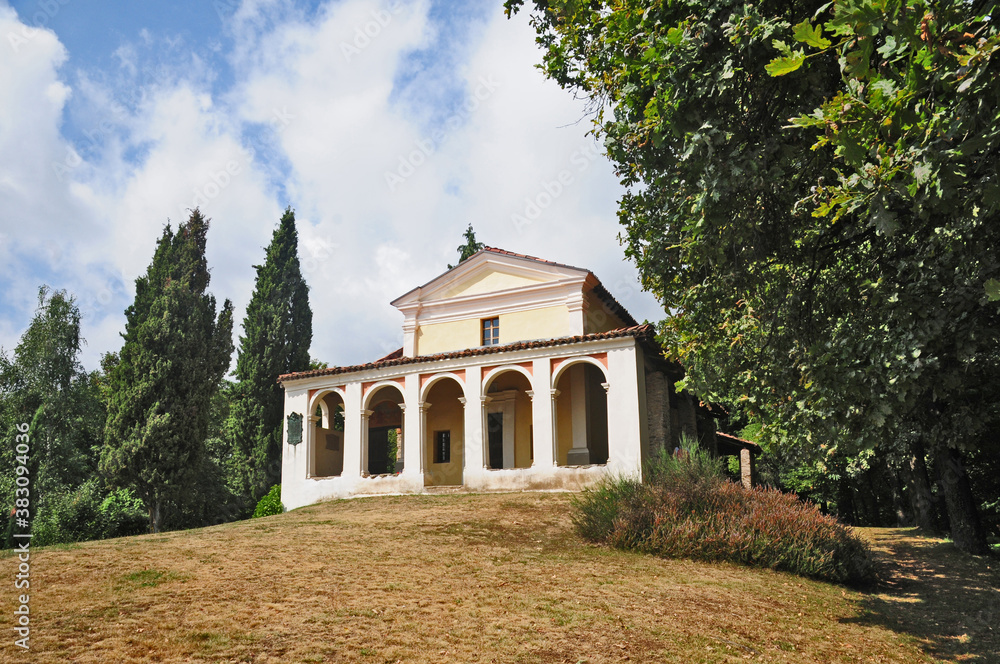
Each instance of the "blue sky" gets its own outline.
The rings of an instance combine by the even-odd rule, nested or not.
[[[525,16],[506,20],[501,1],[355,0],[300,2],[293,0],[222,0],[186,2],[48,0],[0,2],[0,346],[10,351],[29,322],[41,283],[73,293],[84,312],[84,366],[95,369],[100,354],[117,349],[135,278],[146,269],[163,224],[180,222],[196,204],[213,219],[208,248],[215,297],[233,299],[239,321],[252,291],[254,270],[285,205],[295,207],[300,233],[300,253],[314,311],[313,356],[336,365],[372,360],[401,345],[401,316],[388,301],[442,272],[455,258],[463,229],[471,222],[487,244],[592,269],[637,318],[659,319],[661,311],[653,298],[642,291],[617,241],[616,202],[621,192],[610,167],[589,137],[583,106],[532,67],[540,58]],[[567,172],[572,182],[552,196],[552,184]]]

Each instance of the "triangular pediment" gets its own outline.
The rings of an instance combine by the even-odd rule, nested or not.
[[[401,308],[418,303],[426,303],[496,293],[508,293],[515,290],[543,286],[549,283],[586,280],[589,274],[588,270],[489,249],[484,249],[452,269],[423,285],[396,299],[392,304]]]

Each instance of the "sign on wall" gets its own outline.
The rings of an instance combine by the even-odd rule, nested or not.
[[[296,445],[302,442],[303,426],[302,424],[303,418],[301,414],[292,412],[287,418],[288,442],[291,445]]]

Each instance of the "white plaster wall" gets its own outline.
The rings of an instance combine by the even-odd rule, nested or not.
[[[287,423],[283,439],[282,472],[282,501],[288,510],[330,499],[364,495],[425,493],[422,462],[419,373],[465,370],[465,448],[464,487],[471,491],[578,490],[609,474],[639,476],[647,437],[644,395],[644,372],[640,348],[634,339],[628,338],[570,348],[555,348],[546,353],[534,350],[508,358],[510,362],[532,361],[534,460],[531,468],[485,470],[485,460],[481,365],[495,363],[495,358],[464,358],[430,367],[422,364],[401,368],[394,373],[381,371],[291,382],[285,385],[285,416],[295,411],[307,416],[309,390],[344,386],[345,404],[344,470],[339,478],[308,478],[308,463],[315,437],[313,428],[305,426],[303,443],[296,446],[287,445]],[[607,466],[561,467],[555,465],[551,379],[551,358],[607,352],[609,457]],[[395,375],[404,375],[404,444],[405,466],[401,476],[362,477],[363,443],[362,382],[391,378]]]
[[[631,347],[619,348],[608,352],[608,439],[609,449],[608,470],[620,475],[632,475],[641,477],[642,451],[646,444],[644,440],[647,434],[645,423],[645,403],[640,398],[644,393],[644,377],[641,353],[634,339]]]

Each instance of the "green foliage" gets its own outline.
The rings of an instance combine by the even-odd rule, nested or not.
[[[97,451],[100,443],[104,418],[104,408],[99,396],[100,374],[87,374],[79,363],[78,356],[83,340],[80,335],[80,313],[73,298],[64,291],[52,291],[44,286],[39,289],[37,310],[11,356],[0,350],[0,434],[7,443],[0,445],[0,505],[9,512],[15,505],[15,468],[27,460],[32,519],[49,503],[55,504],[61,495],[71,493],[95,472]],[[29,423],[29,452],[26,460],[15,454],[14,442],[20,423]]]
[[[554,3],[535,0],[532,20],[545,55],[541,69],[559,84],[594,100],[595,128],[626,189],[618,208],[627,253],[637,264],[644,286],[662,300],[667,313],[660,335],[687,372],[683,385],[707,401],[735,404],[766,426],[763,437],[783,447],[801,446],[816,464],[837,453],[849,464],[868,463],[871,454],[905,456],[901,441],[922,440],[929,451],[951,445],[971,452],[986,444],[1000,453],[987,434],[1000,423],[1000,305],[991,301],[1000,272],[1000,115],[1000,78],[996,74],[1000,30],[987,2],[960,3],[778,0],[756,3],[709,0],[656,3],[638,0]],[[508,13],[524,2],[507,0]]]
[[[283,390],[277,381],[279,375],[311,369],[309,350],[312,337],[312,314],[308,299],[308,288],[302,276],[298,256],[298,239],[293,209],[287,208],[265,252],[264,264],[256,267],[257,273],[254,292],[248,305],[239,346],[232,406],[227,435],[231,448],[227,471],[234,479],[233,490],[251,506],[272,485],[280,479],[282,425],[284,402]]]
[[[395,472],[396,463],[398,452],[398,437],[397,430],[391,428],[387,433],[387,457],[386,472],[391,474]]]
[[[205,445],[212,414],[211,406],[229,363],[232,350],[232,305],[227,299],[217,317],[215,300],[207,291],[210,278],[205,251],[209,221],[196,209],[174,235],[169,226],[165,228],[146,274],[136,280],[136,301],[126,310],[124,344],[108,377],[108,416],[99,469],[115,486],[132,488],[148,509],[151,529],[159,532],[167,503],[181,500],[195,485],[205,457]]]
[[[284,513],[285,509],[280,499],[280,485],[274,485],[271,489],[265,496],[260,499],[253,513],[252,518],[256,518]]]
[[[864,583],[874,579],[874,569],[868,546],[832,517],[822,515],[816,507],[773,489],[747,489],[721,478],[721,464],[700,450],[664,457],[647,469],[645,484],[629,478],[608,478],[575,500],[574,524],[583,537],[622,549],[635,550],[665,557],[732,563],[786,571],[805,576],[845,583]]]
[[[469,258],[477,252],[485,247],[485,244],[477,241],[473,227],[470,223],[463,235],[466,240],[465,244],[459,246],[457,250],[459,253],[459,264]],[[448,265],[448,270],[457,267],[454,265]]]
[[[672,454],[662,449],[659,455],[644,467],[644,476],[648,482],[674,481],[680,478],[685,481],[720,480],[725,477],[724,471],[725,463],[721,458],[713,456],[710,452],[700,447],[697,441],[686,433],[682,433],[679,446]]]
[[[142,503],[127,489],[107,491],[97,479],[93,478],[76,487],[47,495],[40,506],[32,523],[32,543],[41,546],[134,535],[145,532],[147,525],[147,517]]]

